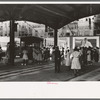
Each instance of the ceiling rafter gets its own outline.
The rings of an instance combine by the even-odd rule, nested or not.
[[[41,9],[38,9],[34,6],[36,5],[32,5],[28,6],[24,6],[20,12],[19,13],[19,17],[22,17],[24,13],[26,13],[32,11],[31,14],[31,16],[33,11],[35,13],[36,11],[38,15],[39,12],[39,16],[43,15],[53,19],[57,19],[57,16],[54,15],[47,12],[42,11]],[[29,15],[30,15],[30,14],[29,13]]]
[[[43,15],[41,15],[37,13],[37,14],[34,16],[34,14],[31,12],[33,16],[28,16],[29,15],[28,13],[30,12],[28,12],[26,15],[23,16],[24,19],[31,19],[31,20],[34,20],[34,22],[37,22],[37,19],[38,21],[41,21],[42,24],[46,24],[46,25],[53,24],[54,22],[53,20]],[[50,23],[48,24],[48,23]],[[34,16],[34,17],[33,16]]]
[[[17,20],[26,20],[34,22],[39,22],[37,23],[45,24],[49,26],[60,28],[69,23],[80,18],[86,17],[94,14],[99,14],[100,12],[100,4],[92,4],[92,11],[90,14],[89,5],[91,4],[45,4],[47,5],[43,4],[17,4],[11,5],[13,4],[1,4],[0,7],[0,21],[5,20],[10,20],[11,18],[11,12],[13,11],[14,15],[15,13],[14,19]],[[88,11],[87,9],[88,7]]]
[[[17,21],[22,21],[22,20],[27,21],[33,22],[41,24],[44,24],[51,27],[52,28],[56,27],[51,23],[48,23],[46,24],[42,22],[41,22],[38,20],[31,19],[25,18],[24,18],[21,20],[21,19]]]
[[[64,9],[62,11],[61,7],[59,7],[56,5],[48,5],[50,6],[46,5],[38,5],[41,6],[52,11],[59,13],[61,16],[66,17],[70,19],[71,19],[70,15],[69,17],[70,13]]]
[[[35,15],[36,16],[40,18],[40,19],[43,18],[45,19],[43,20],[47,19],[51,21],[56,21],[56,16],[54,19],[54,16],[50,15],[52,16],[49,15],[48,17],[48,13],[46,16],[45,12],[42,12],[38,10],[33,9],[35,10],[30,10],[26,13],[23,14],[28,15],[30,14],[28,13],[31,13],[30,17],[31,15],[33,19]]]
[[[53,14],[56,15],[70,19],[72,19],[66,15],[60,13],[49,9],[44,7],[40,5],[34,5],[37,7],[43,10]]]

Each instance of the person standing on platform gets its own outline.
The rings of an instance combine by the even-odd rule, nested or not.
[[[89,47],[87,50],[87,61],[88,65],[91,65],[92,64],[91,59],[91,49],[93,48]]]
[[[2,59],[2,53],[3,51],[0,45],[0,62]]]
[[[42,62],[42,51],[40,47],[38,49],[38,55],[37,59],[38,57],[37,61],[38,59],[38,64],[41,64]]]
[[[33,49],[31,45],[28,47],[28,54],[29,62],[32,63],[33,61]]]
[[[45,53],[46,49],[47,48],[43,47],[42,52],[43,61],[45,61]]]
[[[28,61],[28,51],[26,45],[23,49],[23,53],[22,51],[23,54],[22,59],[23,57],[23,61],[22,65],[27,65]]]
[[[94,51],[94,61],[97,62],[99,61],[99,52],[97,48],[99,47],[96,47]]]
[[[52,61],[55,61],[55,50],[53,46],[52,57]]]
[[[33,46],[33,62],[35,63],[37,60],[37,51],[35,46]]]
[[[80,52],[80,56],[79,60],[82,68],[83,68],[83,47],[80,47],[79,52]]]
[[[71,55],[71,61],[72,59],[71,68],[73,71],[75,76],[77,76],[79,73],[80,68],[81,70],[81,65],[79,60],[80,54],[80,53],[77,47],[75,47],[74,51]]]
[[[83,47],[83,66],[86,66],[87,64],[87,47]]]
[[[61,60],[61,56],[60,52],[59,47],[56,47],[55,50],[55,72],[59,72],[58,73],[60,72]]]
[[[5,54],[6,56],[6,63],[9,64],[10,62],[10,42],[8,42],[7,45],[7,49]]]
[[[62,54],[62,60],[64,60],[64,48],[62,46],[61,56]]]
[[[68,69],[69,71],[70,69],[71,62],[70,59],[70,52],[71,51],[67,50],[65,56],[65,65]]]

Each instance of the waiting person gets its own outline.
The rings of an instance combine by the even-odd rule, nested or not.
[[[97,59],[97,63],[99,60],[99,47],[96,47],[96,48],[98,54]]]
[[[45,60],[45,56],[44,51],[45,53],[45,47],[43,47],[42,50],[42,56],[44,62]]]
[[[79,73],[80,68],[81,70],[81,65],[79,61],[80,53],[78,49],[77,48],[76,46],[74,50],[74,51],[71,55],[71,61],[72,59],[71,68],[73,71],[75,76],[77,76]]]
[[[28,61],[28,51],[26,45],[23,49],[23,53],[22,51],[23,54],[22,59],[23,57],[23,61],[22,65],[27,65]]]
[[[46,59],[50,60],[50,48],[46,48],[48,49],[47,52],[48,58]]]
[[[94,61],[94,48],[92,48],[91,51],[91,60],[93,64]]]
[[[7,59],[7,62],[5,63],[9,64],[10,62],[10,42],[8,42],[7,45],[7,49],[5,54]]]
[[[71,62],[70,59],[70,52],[71,51],[67,50],[65,56],[65,65],[68,69],[69,71],[70,69]]]
[[[36,62],[37,60],[37,51],[35,45],[33,48],[33,61]]]
[[[61,56],[62,54],[62,60],[64,60],[64,48],[62,46]]]
[[[28,58],[31,63],[33,60],[33,50],[32,46],[29,46],[28,49]]]
[[[87,62],[90,66],[92,64],[91,59],[91,49],[93,48],[89,47],[87,50]]]
[[[83,63],[85,67],[87,64],[87,47],[83,47]]]
[[[3,51],[0,45],[0,62],[2,59],[2,53]]]
[[[53,46],[52,57],[52,61],[55,61],[55,50]]]
[[[97,62],[99,61],[99,52],[96,47],[94,50],[94,61]]]
[[[43,52],[43,60],[46,61],[47,55],[47,49],[48,48],[44,47]]]
[[[60,52],[59,47],[56,47],[55,50],[55,72],[60,72],[61,60],[61,56]]]
[[[38,48],[38,53],[37,58],[38,64],[41,64],[42,62],[42,52],[41,48]]]
[[[46,63],[48,60],[48,55],[49,57],[48,48],[46,48],[46,50],[44,52],[45,58],[44,56]]]
[[[23,54],[23,49],[25,46],[25,42],[22,41],[21,44],[19,52],[20,58],[22,58]]]
[[[84,60],[83,55],[83,47],[80,47],[79,52],[80,52],[80,56],[79,60],[81,65],[82,68],[83,66],[83,58]]]
[[[51,46],[50,48],[50,62],[52,59],[52,54],[53,50]]]

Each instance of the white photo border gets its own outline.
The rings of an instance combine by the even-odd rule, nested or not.
[[[1,100],[4,99],[8,99],[6,100],[11,99],[9,100],[14,99],[25,99],[23,100],[28,99],[42,99],[46,98],[50,99],[51,98],[55,99],[60,98],[69,100],[73,99],[75,100],[75,99],[79,100],[84,99],[86,100],[91,99],[97,100],[95,99],[100,99],[100,82],[54,82],[58,84],[49,84],[46,82],[0,82],[0,98]],[[21,2],[17,1],[19,2],[0,2],[0,4],[17,4],[15,3],[20,4],[48,4],[48,2],[36,2],[32,1],[30,2],[24,1],[26,2]],[[96,4],[100,4],[100,2],[88,2],[84,1],[78,2],[64,2],[60,1],[62,2],[49,2],[49,4],[74,4],[72,3],[81,4],[86,4],[91,3]]]

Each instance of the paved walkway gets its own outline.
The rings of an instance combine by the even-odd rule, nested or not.
[[[76,77],[75,78],[71,69],[70,71],[66,68],[68,67],[62,66],[61,67],[61,72],[59,73],[55,73],[54,70],[54,63],[52,62],[48,62],[40,65],[35,64],[26,66],[21,66],[21,64],[20,63],[16,63],[16,66],[12,66],[11,68],[11,66],[1,65],[0,68],[0,81],[74,81],[83,80],[81,76],[85,75],[89,73],[91,73],[91,71],[94,71],[95,73],[95,70],[99,69],[100,63],[96,63],[92,66],[88,66],[84,67],[85,68],[81,71],[80,76]],[[79,77],[80,77],[80,79],[76,79]],[[84,77],[85,78],[88,76]],[[99,74],[98,76],[100,76]]]
[[[97,69],[96,69],[90,72],[77,77],[69,80],[72,81],[100,81],[100,68],[99,68]]]

